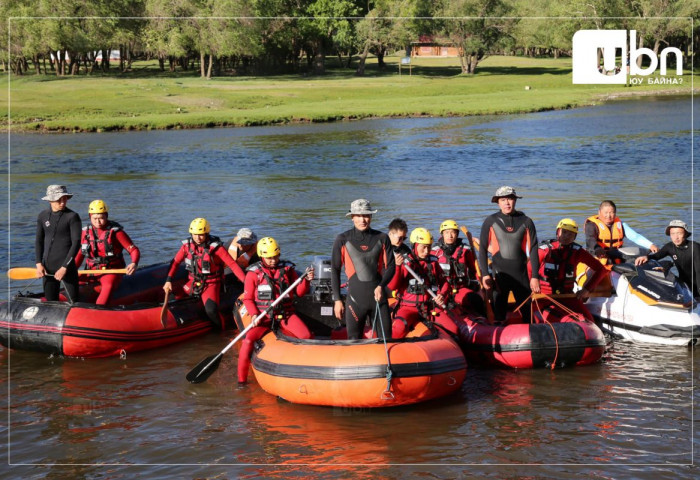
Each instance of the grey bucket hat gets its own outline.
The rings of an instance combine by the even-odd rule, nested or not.
[[[502,197],[522,198],[521,196],[517,196],[515,189],[509,186],[500,186],[496,191],[494,195],[491,200],[492,203],[498,203],[498,199]]]
[[[67,192],[67,187],[63,185],[48,185],[46,192],[46,196],[42,197],[42,200],[44,200],[52,202],[57,201],[64,196],[72,197],[74,195]]]
[[[686,232],[687,233],[686,238],[690,236],[691,236],[691,232],[688,228],[687,224],[684,221],[680,220],[672,220],[666,228],[665,233],[667,236],[670,235],[670,229],[673,228],[683,228]]]
[[[255,244],[258,240],[257,236],[251,229],[247,228],[241,228],[238,232],[236,236],[238,237],[238,241],[239,245],[251,245]]]
[[[370,215],[375,214],[378,210],[372,210],[371,205],[369,201],[365,199],[357,199],[352,202],[350,207],[350,211],[345,216],[358,215]]]

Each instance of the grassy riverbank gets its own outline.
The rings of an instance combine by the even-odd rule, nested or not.
[[[68,77],[48,75],[30,75],[8,79],[6,74],[0,81],[0,91],[9,92],[10,114],[13,131],[95,131],[186,128],[280,124],[298,122],[318,122],[375,117],[448,116],[519,113],[590,105],[610,97],[659,93],[691,94],[691,75],[686,73],[679,85],[602,86],[571,85],[571,59],[536,59],[516,57],[491,57],[482,62],[474,76],[459,75],[458,59],[454,58],[415,58],[411,76],[405,67],[398,76],[398,57],[389,57],[385,71],[380,72],[370,63],[366,77],[354,77],[352,70],[332,71],[325,76],[309,77],[294,75],[267,77],[219,77],[208,80],[198,78],[198,72],[158,72],[153,62],[134,63],[134,73]],[[3,123],[7,125],[8,97],[7,92],[0,99]]]

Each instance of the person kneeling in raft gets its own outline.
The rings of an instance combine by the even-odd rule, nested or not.
[[[225,329],[224,316],[219,312],[220,293],[224,275],[224,266],[228,266],[236,277],[242,282],[245,278],[243,270],[232,258],[223,246],[219,238],[210,234],[210,224],[205,218],[195,218],[191,223],[189,229],[191,237],[182,241],[182,246],[172,261],[163,289],[168,294],[173,290],[172,279],[176,272],[179,265],[184,261],[189,275],[188,283],[184,285],[183,290],[186,294],[200,297],[208,317],[216,326]]]
[[[398,258],[395,274],[388,286],[389,289],[397,291],[398,304],[395,310],[392,326],[392,338],[402,338],[423,318],[437,323],[453,334],[457,334],[458,327],[445,310],[446,300],[450,287],[436,256],[429,254],[434,239],[426,228],[415,228],[409,237],[412,244],[412,254],[407,261],[408,269],[403,257]],[[410,272],[409,268],[415,272],[420,279],[416,279]],[[434,303],[444,310],[438,311],[434,310]],[[435,298],[429,294],[428,289],[433,291]]]
[[[270,307],[273,302],[299,278],[293,263],[285,260],[280,260],[280,248],[273,237],[265,237],[258,242],[257,253],[261,260],[248,268],[244,284],[244,295],[243,302],[248,314],[254,318]],[[312,267],[301,283],[281,302],[277,304],[269,315],[262,318],[256,327],[251,328],[243,339],[238,359],[238,381],[239,385],[246,384],[254,343],[261,338],[271,329],[280,328],[285,335],[291,336],[301,339],[308,339],[312,337],[311,332],[301,319],[294,313],[293,302],[294,295],[301,297],[309,291],[311,281],[314,277],[314,271]]]
[[[131,275],[136,269],[140,258],[140,252],[131,239],[120,224],[108,219],[108,208],[104,201],[99,199],[93,201],[89,204],[88,211],[91,225],[83,227],[81,239],[81,249],[75,257],[75,264],[78,269],[85,258],[87,270],[119,269],[125,268],[127,275]],[[121,283],[122,275],[113,273],[91,276],[90,280],[99,282],[102,288],[96,301],[96,305],[107,305],[112,294]],[[123,254],[124,249],[128,252],[132,262],[127,267]]]

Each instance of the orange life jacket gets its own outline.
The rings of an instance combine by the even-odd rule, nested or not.
[[[239,237],[235,237],[229,247],[228,252],[230,255],[244,271],[250,264],[251,257],[255,254],[255,248],[251,249],[250,253],[244,252],[239,243],[238,244]],[[242,252],[239,256],[239,251]]]
[[[598,231],[597,243],[600,247],[605,249],[616,248],[620,248],[623,246],[624,230],[621,220],[617,217],[614,218],[613,225],[609,227],[595,215],[594,215],[586,219],[586,223],[591,222],[597,225]]]

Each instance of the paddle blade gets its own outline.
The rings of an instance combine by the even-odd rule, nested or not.
[[[187,374],[186,379],[191,383],[201,383],[207,380],[217,369],[223,356],[222,351],[216,355],[208,357],[203,360],[193,369]]]
[[[34,267],[16,267],[8,270],[7,275],[10,279],[17,280],[27,280],[37,278],[37,269]]]

